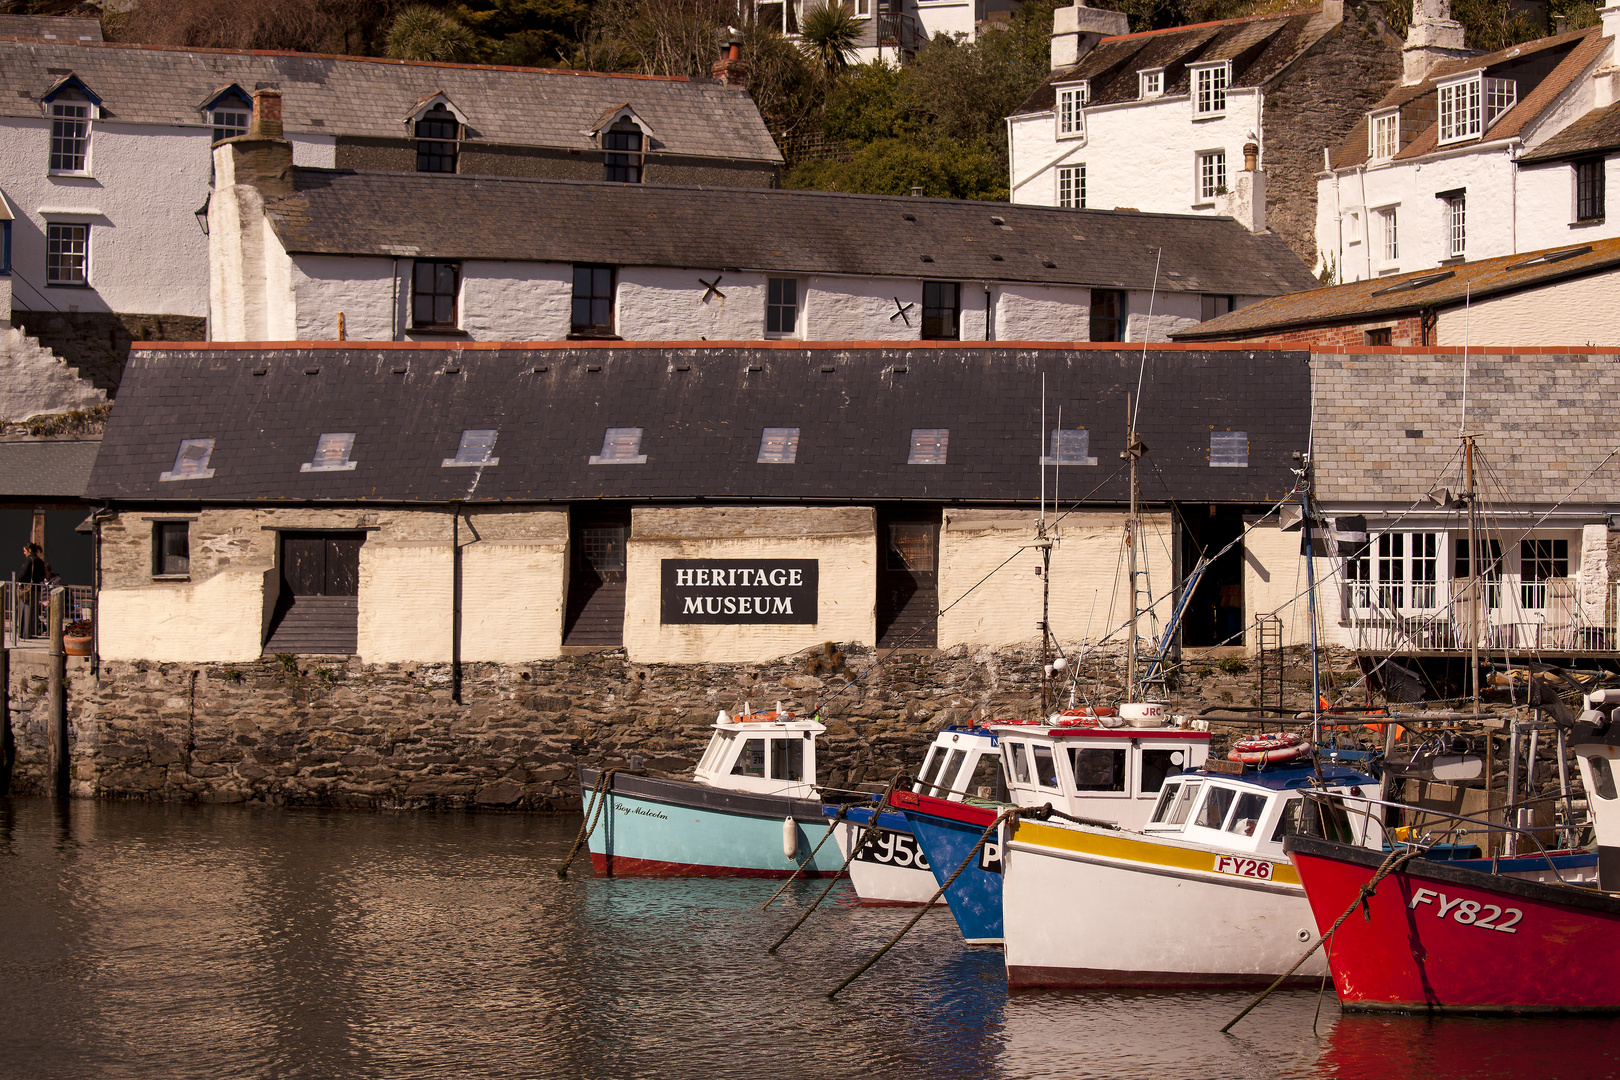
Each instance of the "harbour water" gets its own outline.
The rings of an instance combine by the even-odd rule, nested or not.
[[[1006,992],[999,950],[963,948],[947,913],[932,914],[834,1004],[823,996],[910,918],[906,910],[858,908],[844,883],[776,957],[764,951],[823,887],[798,884],[767,913],[759,909],[774,882],[593,879],[583,858],[567,882],[554,875],[578,828],[578,818],[363,813],[0,799],[0,1078],[529,1077],[787,1078],[1258,1077],[1609,1077],[1620,1071],[1620,1019],[1469,1019],[1340,1015],[1329,989],[1278,992],[1228,1037],[1217,1030],[1249,1000],[1245,993]]]

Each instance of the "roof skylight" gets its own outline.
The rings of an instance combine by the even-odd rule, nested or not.
[[[1097,459],[1089,453],[1089,429],[1054,429],[1049,432],[1049,453],[1040,460],[1043,465],[1084,465],[1093,466],[1097,464]]]
[[[357,463],[349,459],[355,437],[355,433],[324,433],[320,435],[313,461],[301,463],[300,472],[351,471],[355,469]]]
[[[1210,467],[1227,467],[1244,468],[1248,467],[1248,436],[1246,431],[1228,431],[1212,430],[1210,437]]]
[[[949,429],[912,429],[908,465],[942,465],[947,463]]]
[[[605,432],[601,453],[590,457],[589,464],[646,464],[647,456],[639,452],[643,429],[637,428],[608,428]]]
[[[190,439],[182,440],[171,470],[161,473],[159,478],[162,482],[213,478],[215,471],[208,466],[215,443],[215,439]]]
[[[756,463],[773,463],[794,464],[796,460],[800,432],[800,428],[765,428],[763,431]]]
[[[1368,295],[1375,297],[1406,291],[1413,291],[1455,276],[1455,272],[1451,270],[1446,270],[1434,273],[1424,274],[1396,283],[1375,291]]]
[[[1591,244],[1548,252],[1537,256],[1508,266],[1508,271],[1550,264],[1589,253],[1593,250]]]
[[[459,446],[455,457],[443,459],[441,467],[497,466],[500,459],[490,456],[497,437],[497,429],[467,429],[462,432]]]

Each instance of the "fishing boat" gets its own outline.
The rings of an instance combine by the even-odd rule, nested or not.
[[[1002,789],[995,734],[987,729],[951,726],[937,733],[911,786],[892,794],[890,803],[898,809],[881,813],[878,825],[852,860],[849,853],[867,831],[877,807],[851,804],[824,806],[823,813],[834,820],[835,838],[841,857],[848,862],[850,879],[862,906],[913,906],[927,903],[939,889],[936,878],[907,818],[898,810],[905,796],[922,795],[955,805],[970,793],[982,791],[985,796],[994,796]]]
[[[1163,707],[1154,703],[1124,706],[1118,715],[1111,709],[1077,709],[1049,716],[1044,724],[991,726],[999,745],[1007,799],[996,801],[978,799],[949,802],[925,791],[901,792],[894,800],[905,815],[940,885],[963,863],[1001,810],[1009,805],[1037,807],[1049,804],[1069,814],[1135,828],[1146,822],[1166,778],[1203,765],[1208,757],[1209,733],[1163,723]],[[999,839],[991,839],[946,891],[945,898],[968,945],[1000,944],[1002,940],[1002,887]]]
[[[1288,971],[1312,935],[1310,906],[1283,849],[1283,839],[1297,832],[1323,832],[1319,802],[1303,799],[1307,789],[1356,798],[1377,794],[1379,783],[1369,776],[1340,766],[1314,767],[1306,761],[1256,769],[1222,761],[1223,769],[1205,768],[1166,778],[1146,822],[1139,831],[1058,820],[1016,820],[1005,827],[1002,850],[1005,956],[1009,986],[1124,986],[1213,987],[1268,982]],[[1381,849],[1383,827],[1364,809],[1344,814],[1351,825],[1343,839]],[[1300,978],[1321,977],[1326,964],[1319,958],[1299,970]]]
[[[797,719],[777,706],[777,710],[718,715],[710,741],[690,781],[617,771],[603,782],[600,770],[582,766],[579,773],[587,822],[599,818],[587,841],[595,872],[608,876],[708,877],[738,876],[770,878],[837,875],[843,863],[826,847],[813,858],[809,833],[825,827],[822,796],[816,786],[816,738],[826,730],[818,721]]]
[[[1407,860],[1378,881],[1386,856],[1324,839],[1293,837],[1285,844],[1307,893],[1319,931],[1326,933],[1352,903],[1361,902],[1363,914],[1342,920],[1325,946],[1338,997],[1346,1009],[1487,1012],[1620,1011],[1620,898],[1612,891],[1620,888],[1620,792],[1614,778],[1620,738],[1612,717],[1620,691],[1604,690],[1587,695],[1586,707],[1568,736],[1589,797],[1597,835],[1599,889],[1549,881],[1530,881],[1490,872],[1485,866],[1425,858]]]

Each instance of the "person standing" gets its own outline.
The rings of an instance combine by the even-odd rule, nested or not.
[[[16,581],[18,585],[28,585],[27,589],[20,589],[15,608],[16,616],[21,624],[17,629],[18,637],[35,637],[39,618],[41,585],[48,579],[48,568],[43,559],[41,546],[29,541],[23,546],[24,562],[17,572]]]

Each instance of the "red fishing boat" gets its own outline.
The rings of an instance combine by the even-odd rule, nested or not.
[[[1378,882],[1364,904],[1341,923],[1325,945],[1337,993],[1345,1009],[1486,1012],[1593,1011],[1620,1012],[1620,897],[1586,888],[1517,879],[1459,867],[1443,861],[1414,858]],[[1296,834],[1285,842],[1311,905],[1319,933],[1326,933],[1375,877],[1386,858],[1386,853]]]

